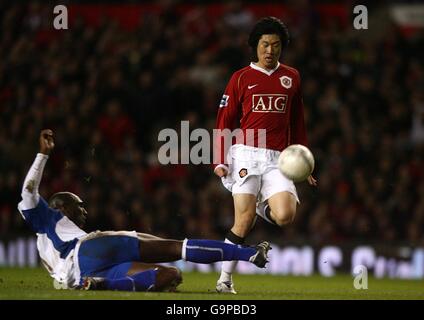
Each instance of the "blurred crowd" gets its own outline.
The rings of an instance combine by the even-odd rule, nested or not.
[[[68,190],[82,196],[89,214],[87,230],[136,230],[174,238],[194,237],[222,239],[233,223],[232,198],[208,165],[160,165],[157,159],[159,131],[164,128],[179,128],[180,121],[188,120],[191,128],[213,129],[220,98],[232,72],[250,63],[250,52],[246,42],[250,29],[258,17],[237,2],[231,2],[222,16],[212,22],[203,5],[195,5],[184,14],[177,14],[172,6],[164,6],[160,14],[143,14],[136,30],[128,33],[112,20],[103,19],[98,27],[89,26],[83,19],[77,19],[66,32],[51,31],[51,7],[38,4],[14,4],[2,2],[0,18],[0,237],[31,233],[16,209],[24,177],[38,150],[38,138],[41,128],[51,128],[55,131],[56,147],[48,162],[39,193],[46,198],[58,191]],[[301,201],[295,223],[282,229],[267,224],[260,219],[248,240],[269,239],[278,243],[337,243],[357,241],[424,245],[424,38],[422,32],[407,38],[392,24],[380,38],[362,39],[354,32],[335,23],[322,21],[316,13],[307,10],[295,17],[282,17],[287,23],[292,36],[287,52],[283,52],[283,62],[297,68],[301,73],[310,147],[316,158],[315,176],[319,187],[313,188],[304,183],[297,185]]]

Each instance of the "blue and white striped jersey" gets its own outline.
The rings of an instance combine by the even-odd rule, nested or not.
[[[22,200],[18,205],[18,209],[25,220],[37,235],[37,248],[39,252],[41,260],[51,276],[59,282],[65,284],[69,287],[75,286],[79,279],[75,279],[75,266],[74,254],[75,248],[79,240],[88,235],[61,212],[57,210],[50,208],[47,203],[38,193],[38,188],[41,178],[43,169],[48,157],[39,153],[27,175],[22,192]]]

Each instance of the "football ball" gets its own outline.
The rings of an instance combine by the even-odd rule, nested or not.
[[[311,174],[313,172],[315,163],[313,155],[310,150],[306,147],[302,145],[298,144],[294,144],[289,146],[282,151],[279,157],[278,161],[278,165],[279,169],[283,175],[294,182],[301,182],[307,179]]]

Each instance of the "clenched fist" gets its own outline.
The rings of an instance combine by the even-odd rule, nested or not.
[[[44,129],[46,130],[42,130],[40,134],[40,140],[39,138],[40,144],[40,153],[47,155],[49,155],[51,151],[54,147],[53,131],[49,129]]]

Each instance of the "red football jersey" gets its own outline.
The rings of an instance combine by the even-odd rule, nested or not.
[[[289,145],[294,144],[308,145],[304,119],[304,114],[300,86],[300,76],[297,70],[280,63],[274,70],[268,71],[252,63],[248,66],[235,72],[232,76],[227,86],[219,107],[216,124],[216,129],[233,129],[240,128],[245,136],[253,132],[253,139],[247,139],[243,144],[281,151]],[[222,137],[216,136],[214,143],[214,166],[227,163]],[[266,129],[266,139],[260,140],[261,133],[259,129]]]

